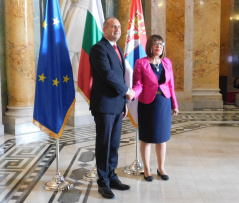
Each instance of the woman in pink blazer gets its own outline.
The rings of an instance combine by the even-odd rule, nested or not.
[[[177,115],[179,111],[174,88],[174,79],[171,61],[165,57],[165,52],[164,41],[162,37],[158,35],[151,35],[147,41],[146,50],[147,57],[142,58],[137,60],[135,64],[133,78],[133,89],[135,92],[135,98],[138,98],[138,118],[140,146],[141,155],[144,165],[144,179],[147,181],[153,181],[150,170],[150,161],[151,143],[156,143],[156,150],[158,166],[157,173],[163,180],[168,180],[169,178],[164,168],[166,152],[166,142],[171,138],[171,110],[173,115]]]

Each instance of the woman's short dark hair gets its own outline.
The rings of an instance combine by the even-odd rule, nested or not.
[[[154,42],[157,41],[162,41],[164,44],[164,42],[163,38],[159,35],[153,34],[155,35],[151,35],[147,40],[146,47],[146,53],[148,57],[152,57],[153,56],[152,47]],[[160,57],[162,60],[165,56],[165,45],[163,48],[162,55],[161,53]]]

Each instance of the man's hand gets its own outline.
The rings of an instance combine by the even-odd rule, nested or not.
[[[125,118],[127,116],[128,112],[128,108],[126,104],[125,105],[125,112],[123,114],[123,118]]]
[[[135,96],[135,93],[133,89],[131,88],[130,88],[126,95],[127,99],[131,101]]]

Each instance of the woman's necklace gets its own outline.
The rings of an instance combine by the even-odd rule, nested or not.
[[[156,71],[159,72],[159,67],[160,61],[158,64],[154,64],[156,68]]]
[[[159,64],[161,63],[161,59],[158,60],[158,63],[157,63],[155,58],[154,57],[153,62],[154,66],[156,67],[156,71],[159,72]],[[151,59],[151,61],[152,61],[152,60]]]

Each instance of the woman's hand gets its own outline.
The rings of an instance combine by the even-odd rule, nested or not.
[[[127,99],[131,101],[132,100],[134,99],[135,95],[135,91],[131,88],[130,88],[127,93],[126,95]]]
[[[176,116],[178,115],[179,111],[178,109],[173,109],[173,115]]]

